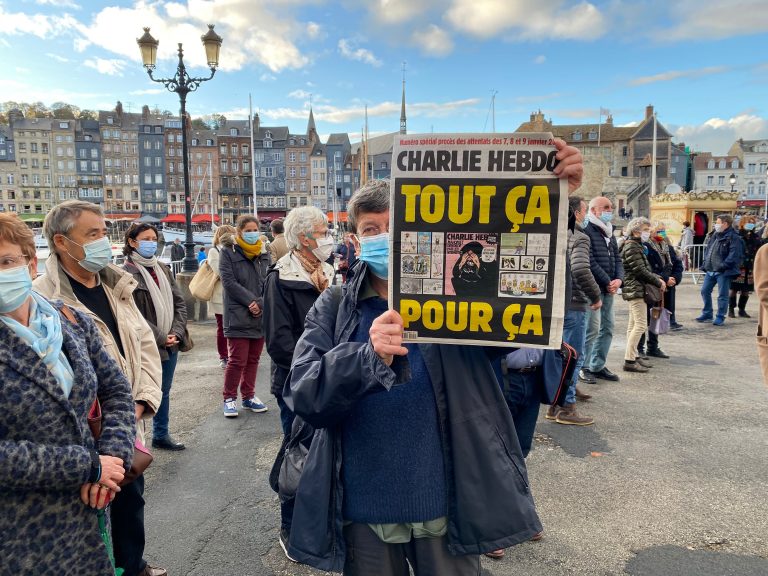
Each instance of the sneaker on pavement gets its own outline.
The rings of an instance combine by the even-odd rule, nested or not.
[[[565,404],[561,410],[558,413],[556,417],[556,422],[559,424],[585,426],[591,425],[595,422],[593,418],[579,415],[575,408],[575,404]]]
[[[654,366],[649,361],[641,357],[637,357],[636,359],[636,363],[646,368],[651,368]]]
[[[137,576],[166,576],[169,574],[165,568],[150,566],[152,565],[147,564],[144,569]]]
[[[238,411],[235,398],[225,399],[223,410],[224,416],[229,418],[233,418],[238,416]]]
[[[221,359],[220,360],[219,365],[221,369],[226,369],[228,360],[225,358]]]
[[[670,357],[659,348],[648,349],[648,356],[658,358],[664,359],[668,359]]]
[[[710,321],[713,319],[713,315],[703,314],[694,319],[696,322],[700,322],[701,323]]]
[[[499,549],[491,552],[488,552],[484,554],[487,557],[496,560],[502,559],[504,557],[505,551],[504,549]]]
[[[578,379],[585,383],[592,384],[596,384],[597,381],[589,370],[581,369],[579,373]]]
[[[673,330],[675,331],[683,329],[684,327],[682,324],[678,323],[674,323],[670,325],[671,330]]]
[[[591,372],[592,375],[597,378],[610,381],[618,381],[620,380],[619,376],[612,372],[606,367],[604,367],[598,371]]]
[[[647,373],[649,369],[635,362],[624,361],[623,370],[627,372]]]
[[[254,397],[250,399],[246,399],[242,401],[242,406],[244,409],[252,411],[258,413],[266,412],[268,409],[260,400],[258,397],[254,396]]]
[[[289,555],[287,548],[288,548],[289,532],[285,528],[281,528],[279,535],[279,542],[280,546],[284,553],[287,559],[292,562],[296,563],[297,561]]]
[[[719,316],[711,323],[715,326],[723,326],[725,322],[725,320],[723,317],[719,317]]]

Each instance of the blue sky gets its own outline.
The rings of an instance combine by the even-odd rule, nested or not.
[[[188,108],[194,116],[217,112],[232,118],[246,118],[249,92],[264,124],[289,126],[295,132],[304,131],[311,96],[319,133],[360,132],[368,105],[370,134],[398,131],[403,61],[407,72],[408,132],[490,132],[490,100],[495,90],[496,131],[512,131],[539,108],[557,124],[597,122],[599,107],[611,110],[616,126],[641,122],[647,104],[654,104],[660,120],[681,140],[704,152],[725,153],[735,138],[768,138],[768,12],[765,0],[608,0],[208,0],[91,2],[82,0],[0,0],[0,100],[67,102],[89,109],[111,109],[118,100],[135,112],[144,104],[177,111],[178,98],[146,78],[135,41],[146,25],[160,42],[157,75],[168,76],[175,72],[175,43],[184,42],[185,61],[195,75],[205,74],[203,49],[199,39],[210,22],[224,39],[219,73],[189,98]]]

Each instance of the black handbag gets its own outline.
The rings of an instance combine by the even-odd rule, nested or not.
[[[289,440],[284,444],[277,482],[278,486],[278,491],[281,501],[291,500],[296,494],[303,469],[309,450],[314,430],[311,425],[296,417],[293,424]]]

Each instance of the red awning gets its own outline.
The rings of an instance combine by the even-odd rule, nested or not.
[[[105,214],[104,216],[106,220],[115,221],[132,221],[137,219],[142,215],[139,213],[126,213],[124,214]]]
[[[744,200],[738,202],[743,206],[761,207],[765,205],[765,201],[764,199],[762,200]]]
[[[205,223],[211,221],[211,214],[197,214],[192,216],[192,223]],[[214,222],[219,223],[220,219],[218,215],[213,215]]]
[[[340,223],[346,223],[347,221],[347,215],[346,211],[342,211],[338,212],[338,219]],[[329,222],[333,222],[334,217],[334,213],[331,211],[327,212],[327,217]]]
[[[285,218],[286,214],[285,210],[263,210],[259,209],[258,212],[258,216],[260,220],[269,220],[269,221],[280,218]]]
[[[185,223],[185,215],[181,214],[169,214],[164,218],[160,221],[167,223]]]

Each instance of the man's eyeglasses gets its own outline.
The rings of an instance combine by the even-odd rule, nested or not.
[[[12,269],[18,267],[27,265],[31,259],[25,255],[20,255],[15,257],[13,256],[4,256],[0,257],[0,270],[5,270]]]

